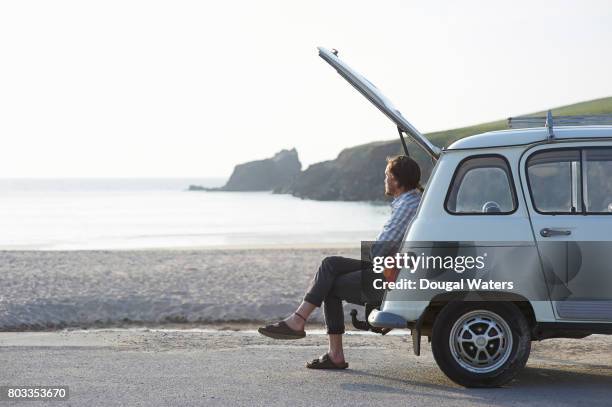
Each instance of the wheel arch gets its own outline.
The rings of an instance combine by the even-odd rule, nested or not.
[[[508,302],[514,304],[519,310],[525,318],[531,330],[535,328],[537,324],[535,313],[532,305],[528,299],[520,295],[513,293],[484,291],[480,292],[473,292],[459,291],[439,294],[433,297],[421,316],[421,334],[430,337],[432,328],[436,318],[443,308],[452,302],[458,301],[463,302],[469,301],[480,302],[487,302],[491,301],[500,302]]]

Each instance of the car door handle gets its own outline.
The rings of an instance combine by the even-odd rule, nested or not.
[[[544,228],[540,230],[540,235],[543,237],[562,236],[566,236],[571,234],[571,230],[560,230],[548,228]]]

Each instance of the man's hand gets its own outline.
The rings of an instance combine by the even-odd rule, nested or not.
[[[399,272],[398,268],[393,267],[391,268],[385,268],[383,272],[383,276],[384,276],[386,281],[389,282],[395,282],[398,276]]]

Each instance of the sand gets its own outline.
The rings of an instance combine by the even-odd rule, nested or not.
[[[0,251],[0,258],[0,330],[34,330],[70,327],[99,327],[144,324],[239,322],[267,322],[286,316],[293,311],[302,298],[310,280],[325,256],[333,255],[358,256],[360,251],[354,249],[287,248],[281,249],[97,251]],[[318,309],[313,316],[313,321],[322,322],[322,313]]]

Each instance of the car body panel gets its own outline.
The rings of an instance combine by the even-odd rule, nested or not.
[[[525,203],[530,213],[533,230],[549,285],[550,294],[557,319],[561,321],[573,320],[577,321],[612,322],[612,236],[610,232],[612,224],[612,214],[557,214],[539,213],[534,206],[532,199],[526,199]],[[522,174],[521,178],[526,197],[530,195],[530,187],[526,170],[526,161],[536,153],[556,151],[578,151],[584,149],[598,149],[603,148],[612,149],[612,140],[536,145],[526,150],[521,159],[520,167]],[[555,230],[569,231],[570,235],[543,236],[540,232],[547,228]],[[553,280],[559,282],[554,286],[549,284]]]
[[[524,165],[527,151],[534,151],[553,147],[564,148],[581,146],[592,147],[612,144],[607,135],[612,133],[612,128],[589,129],[586,133],[590,136],[582,141],[575,141],[581,138],[573,128],[571,133],[562,131],[555,132],[569,137],[554,143],[538,142],[533,144],[509,146],[495,148],[495,154],[503,155],[510,164],[518,201],[518,207],[514,213],[507,215],[451,215],[444,208],[445,197],[455,171],[460,162],[468,157],[484,154],[479,148],[445,150],[433,171],[419,209],[406,234],[405,243],[429,241],[448,242],[470,242],[477,247],[488,247],[505,244],[527,247],[534,251],[538,250],[536,233],[540,225],[537,220],[532,228],[532,218],[535,213],[525,178]],[[536,321],[549,323],[560,321],[569,323],[573,322],[582,324],[590,322],[597,323],[612,321],[606,314],[612,307],[602,309],[592,302],[581,302],[577,309],[565,309],[566,316],[559,315],[560,306],[550,298],[546,299],[530,299]],[[389,291],[385,296],[385,300],[381,306],[381,311],[393,313],[406,320],[408,324],[417,321],[431,301],[414,298],[407,293]],[[609,232],[612,218],[607,215],[597,215],[581,216],[572,215],[571,219],[580,222],[580,228],[574,227],[572,236],[564,240],[571,241],[578,240],[596,242],[608,241],[612,239]],[[532,272],[534,284],[541,286],[547,284],[542,265],[534,262]],[[554,216],[555,221],[548,226],[567,226],[563,216]],[[612,287],[612,271],[604,276],[604,287]],[[597,318],[586,318],[585,315],[600,311]],[[400,280],[405,271],[401,271],[398,277]],[[602,137],[593,137],[596,132]]]

